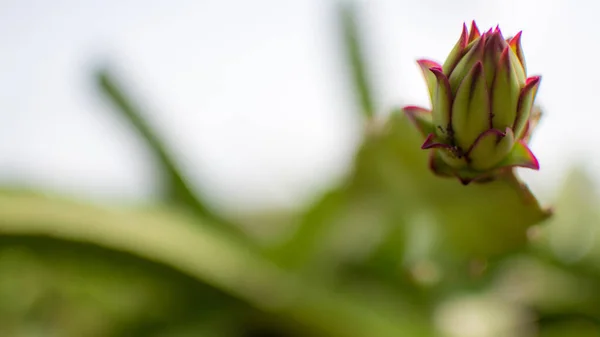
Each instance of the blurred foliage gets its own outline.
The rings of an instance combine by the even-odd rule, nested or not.
[[[118,77],[104,68],[95,76],[98,87],[154,153],[165,186],[164,203],[136,208],[94,206],[37,192],[5,189],[0,194],[0,335],[20,337],[41,336],[333,336],[350,337],[375,336],[477,336],[597,336],[600,332],[600,241],[598,199],[592,184],[584,173],[574,169],[555,199],[556,214],[552,217],[512,172],[493,182],[463,186],[457,180],[436,178],[427,168],[427,154],[420,150],[420,137],[398,111],[377,116],[354,9],[342,7],[341,22],[358,107],[364,120],[364,137],[346,179],[298,213],[265,212],[238,217],[215,212],[202,192],[192,190],[166,146],[119,84]],[[287,233],[266,243],[248,234],[247,227],[265,221]]]
[[[345,54],[349,70],[352,76],[355,92],[360,104],[361,111],[366,118],[372,118],[376,110],[371,85],[369,81],[368,65],[365,59],[365,53],[361,41],[361,30],[357,21],[356,9],[353,5],[345,4],[340,7],[340,19],[346,50]]]
[[[175,159],[170,154],[166,147],[152,127],[146,122],[139,108],[129,99],[126,96],[114,77],[108,70],[102,70],[97,75],[98,88],[104,93],[113,104],[122,117],[126,120],[143,139],[154,156],[159,170],[163,175],[164,190],[163,192],[165,202],[188,208],[202,216],[208,219],[214,220],[215,224],[227,230],[234,230],[239,229],[231,224],[225,219],[214,213],[197,191],[193,192],[180,170]]]

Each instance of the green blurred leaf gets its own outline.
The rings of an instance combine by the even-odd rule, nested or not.
[[[539,337],[595,337],[600,335],[600,321],[575,315],[560,315],[562,316],[553,317],[551,323],[550,320],[542,322],[542,327],[539,333]]]
[[[570,312],[576,312],[580,314],[598,315],[600,311],[600,292],[597,286],[599,280],[591,275],[586,275],[576,268],[556,264],[542,257],[531,254],[512,257],[503,260],[493,273],[494,275],[492,282],[488,286],[489,290],[508,300],[520,303],[534,310],[543,317]]]
[[[178,165],[156,132],[148,123],[139,108],[126,93],[115,77],[110,71],[104,69],[99,71],[96,75],[97,82],[99,90],[109,99],[120,114],[138,133],[154,156],[160,172],[164,175],[167,201],[188,207],[200,215],[210,220],[212,224],[216,225],[242,237],[242,233],[239,228],[210,209],[204,197],[193,191],[187,182]]]
[[[357,21],[357,17],[355,5],[345,2],[340,7],[339,14],[342,27],[346,61],[350,69],[353,81],[355,92],[361,107],[361,111],[366,118],[370,118],[374,116],[376,110],[373,96],[372,87],[369,77],[368,64],[359,26]]]
[[[600,236],[600,214],[598,210],[598,198],[592,179],[581,169],[573,169],[566,177],[555,201],[558,212],[547,224],[540,233],[537,243],[539,247],[544,249],[556,259],[565,264],[587,264],[595,268],[599,273],[598,262],[600,258],[600,246],[599,242]]]
[[[459,262],[496,257],[523,248],[527,242],[527,228],[544,221],[550,213],[541,207],[529,190],[511,173],[494,182],[464,186],[457,180],[437,177],[428,168],[428,153],[420,149],[421,137],[406,118],[398,113],[393,113],[385,124],[369,124],[366,138],[357,155],[353,172],[333,194],[338,201],[333,204],[328,196],[307,212],[308,216],[299,226],[295,235],[277,251],[280,263],[295,268],[310,266],[326,258],[335,242],[334,238],[347,236],[355,228],[363,228],[362,239],[356,246],[349,245],[346,249],[349,255],[358,248],[362,250],[373,249],[380,243],[388,245],[387,250],[400,265],[403,260],[406,235],[410,225],[425,215],[437,230],[435,252],[430,253],[440,259]],[[370,233],[392,232],[397,250],[390,250],[388,242],[367,239]],[[320,270],[332,269],[339,263],[345,263],[343,258],[331,261]],[[306,242],[319,242],[311,246]]]
[[[77,337],[82,336],[153,336],[158,333],[166,333],[176,327],[191,321],[199,322],[198,327],[206,326],[215,331],[224,331],[242,327],[240,320],[234,321],[241,313],[250,311],[250,306],[171,268],[126,253],[112,251],[93,245],[35,235],[0,235],[0,332],[2,336],[26,337],[35,335],[32,331],[40,331],[43,336]],[[228,319],[228,325],[218,326],[219,320]],[[214,312],[221,313],[222,317],[216,316]]]
[[[276,267],[247,246],[239,245],[210,226],[182,213],[167,209],[161,210],[109,210],[78,204],[28,195],[12,195],[8,193],[0,196],[0,235],[44,235],[98,245],[106,248],[125,252],[175,268],[203,283],[207,284],[246,302],[257,309],[293,322],[297,322],[313,330],[317,335],[359,337],[370,335],[381,336],[431,336],[426,317],[418,312],[398,310],[402,299],[389,299],[389,303],[367,297],[359,292],[348,292],[338,293],[325,286],[299,278]]]
[[[396,198],[396,208],[401,208],[405,217],[413,217],[420,212],[432,215],[439,224],[442,246],[443,254],[455,254],[460,258],[485,258],[501,255],[524,246],[527,241],[527,228],[546,220],[550,214],[548,210],[542,208],[526,186],[519,181],[512,172],[493,182],[463,186],[455,179],[446,179],[435,176],[429,170],[427,164],[428,153],[420,149],[421,137],[404,115],[394,112],[382,132],[374,136],[378,141],[377,153],[364,164],[371,167],[364,170],[363,174],[381,176],[381,184],[392,190],[390,194]]]
[[[370,252],[375,250],[375,260],[388,260],[387,265],[401,265],[407,238],[405,233],[415,220],[425,214],[437,223],[441,244],[437,247],[438,253],[446,258],[462,260],[495,256],[523,247],[527,239],[527,228],[547,218],[548,212],[541,208],[531,193],[511,172],[502,179],[489,184],[464,187],[456,182],[435,177],[428,169],[427,152],[420,150],[420,137],[404,117],[395,112],[384,125],[374,120],[368,122],[365,141],[358,152],[351,176],[310,208],[300,221],[295,235],[271,253],[279,265],[295,269],[316,269],[320,276],[325,271],[335,274],[336,267],[347,262],[355,265],[357,259],[368,260]],[[340,10],[349,64],[353,74],[356,91],[366,116],[371,117],[374,110],[364,55],[357,25],[355,7],[345,3]],[[384,250],[390,257],[381,255]],[[339,242],[347,242],[342,248]]]

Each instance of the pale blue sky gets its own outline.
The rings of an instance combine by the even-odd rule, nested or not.
[[[0,181],[24,180],[39,186],[91,198],[137,199],[150,197],[158,188],[141,147],[93,91],[89,76],[91,67],[109,60],[120,69],[151,108],[149,118],[166,137],[172,149],[177,150],[188,173],[217,200],[238,207],[305,200],[346,169],[356,146],[358,123],[349,96],[349,89],[338,49],[333,1],[314,0],[208,1],[181,1],[1,0],[0,11]],[[600,55],[600,29],[595,21],[598,5],[555,0],[362,1],[362,19],[370,40],[380,110],[404,104],[427,104],[427,92],[414,59],[425,57],[442,61],[458,37],[463,21],[477,20],[482,29],[499,23],[506,37],[522,30],[529,73],[544,76],[537,100],[547,113],[533,141],[533,149],[541,163],[541,172],[523,171],[523,177],[539,192],[553,190],[573,162],[582,162],[591,171],[600,172],[599,112],[594,100],[600,71],[592,64]]]

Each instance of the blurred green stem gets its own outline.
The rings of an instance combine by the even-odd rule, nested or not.
[[[361,110],[365,118],[372,118],[375,113],[375,106],[373,98],[372,89],[368,74],[367,63],[359,29],[356,17],[356,10],[353,4],[344,3],[340,7],[339,14],[341,22],[342,28],[346,59],[351,72],[355,92],[360,104]]]
[[[188,207],[204,218],[211,221],[214,224],[238,235],[241,235],[239,228],[211,210],[207,205],[203,197],[197,193],[194,193],[183,176],[179,167],[166,148],[163,141],[159,139],[156,133],[150,125],[145,120],[140,110],[125,93],[123,89],[118,83],[114,76],[107,70],[103,69],[98,72],[96,76],[99,88],[113,104],[120,113],[138,133],[144,141],[156,159],[156,163],[159,167],[159,171],[164,175],[166,193],[165,197],[168,202]]]
[[[376,336],[380,337],[431,336],[426,317],[419,313],[409,310],[394,310],[386,306],[364,300],[347,292],[340,293],[307,282],[276,267],[251,249],[235,242],[217,231],[208,223],[171,209],[138,211],[131,210],[105,209],[32,195],[15,195],[7,193],[0,195],[0,235],[25,235],[46,236],[98,245],[107,248],[128,253],[173,267],[199,280],[243,300],[264,311],[289,318],[332,336],[347,337]]]
[[[281,265],[290,268],[298,267],[306,263],[317,247],[322,233],[328,230],[331,224],[350,202],[350,194],[354,191],[349,191],[347,186],[338,186],[325,195],[315,204],[310,207],[305,214],[301,217],[297,232],[290,240],[274,250],[271,255],[274,260]],[[355,5],[347,3],[340,3],[337,13],[341,28],[346,63],[351,75],[355,94],[359,102],[363,117],[369,119],[373,117],[375,110],[372,92],[367,69],[367,64],[357,22]]]

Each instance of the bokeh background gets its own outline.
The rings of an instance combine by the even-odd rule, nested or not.
[[[218,203],[231,207],[297,203],[311,198],[322,185],[345,171],[357,145],[357,122],[340,48],[335,1],[102,1],[60,1],[3,1],[0,24],[3,50],[1,58],[2,124],[0,156],[1,177],[5,181],[19,180],[88,197],[135,199],[146,198],[156,191],[154,176],[138,143],[107,110],[90,85],[90,69],[106,63],[119,68],[148,107],[147,117],[164,135],[170,147],[185,156],[180,159],[195,184],[204,184]],[[573,163],[585,165],[592,172],[599,172],[597,138],[597,115],[594,111],[595,70],[591,61],[600,55],[595,38],[600,32],[594,21],[595,4],[582,5],[567,1],[453,1],[359,1],[361,25],[366,36],[379,113],[386,114],[391,107],[407,104],[428,105],[425,86],[414,60],[425,57],[442,61],[460,33],[461,24],[475,19],[482,28],[499,24],[507,36],[523,30],[523,41],[530,73],[544,76],[538,100],[547,114],[532,144],[544,170],[524,175],[534,189],[550,193]]]
[[[321,0],[197,1],[58,1],[4,0],[0,2],[0,178],[3,187],[0,214],[0,336],[596,336],[600,330],[600,244],[596,243],[598,219],[596,190],[600,160],[596,88],[599,26],[595,23],[598,4],[563,1],[325,1]],[[555,216],[541,223],[543,210],[534,202],[524,203],[512,184],[468,187],[430,176],[412,130],[390,115],[392,110],[405,104],[428,105],[427,91],[415,60],[423,57],[442,61],[459,36],[462,23],[475,19],[482,29],[499,25],[507,37],[521,30],[529,73],[543,75],[538,100],[544,115],[530,146],[541,163],[541,171],[517,171],[545,207],[554,206]],[[356,27],[376,125],[385,124],[384,132],[372,137],[358,95],[346,37]],[[131,115],[139,115],[146,123],[131,123]],[[117,103],[122,94],[134,107]]]

